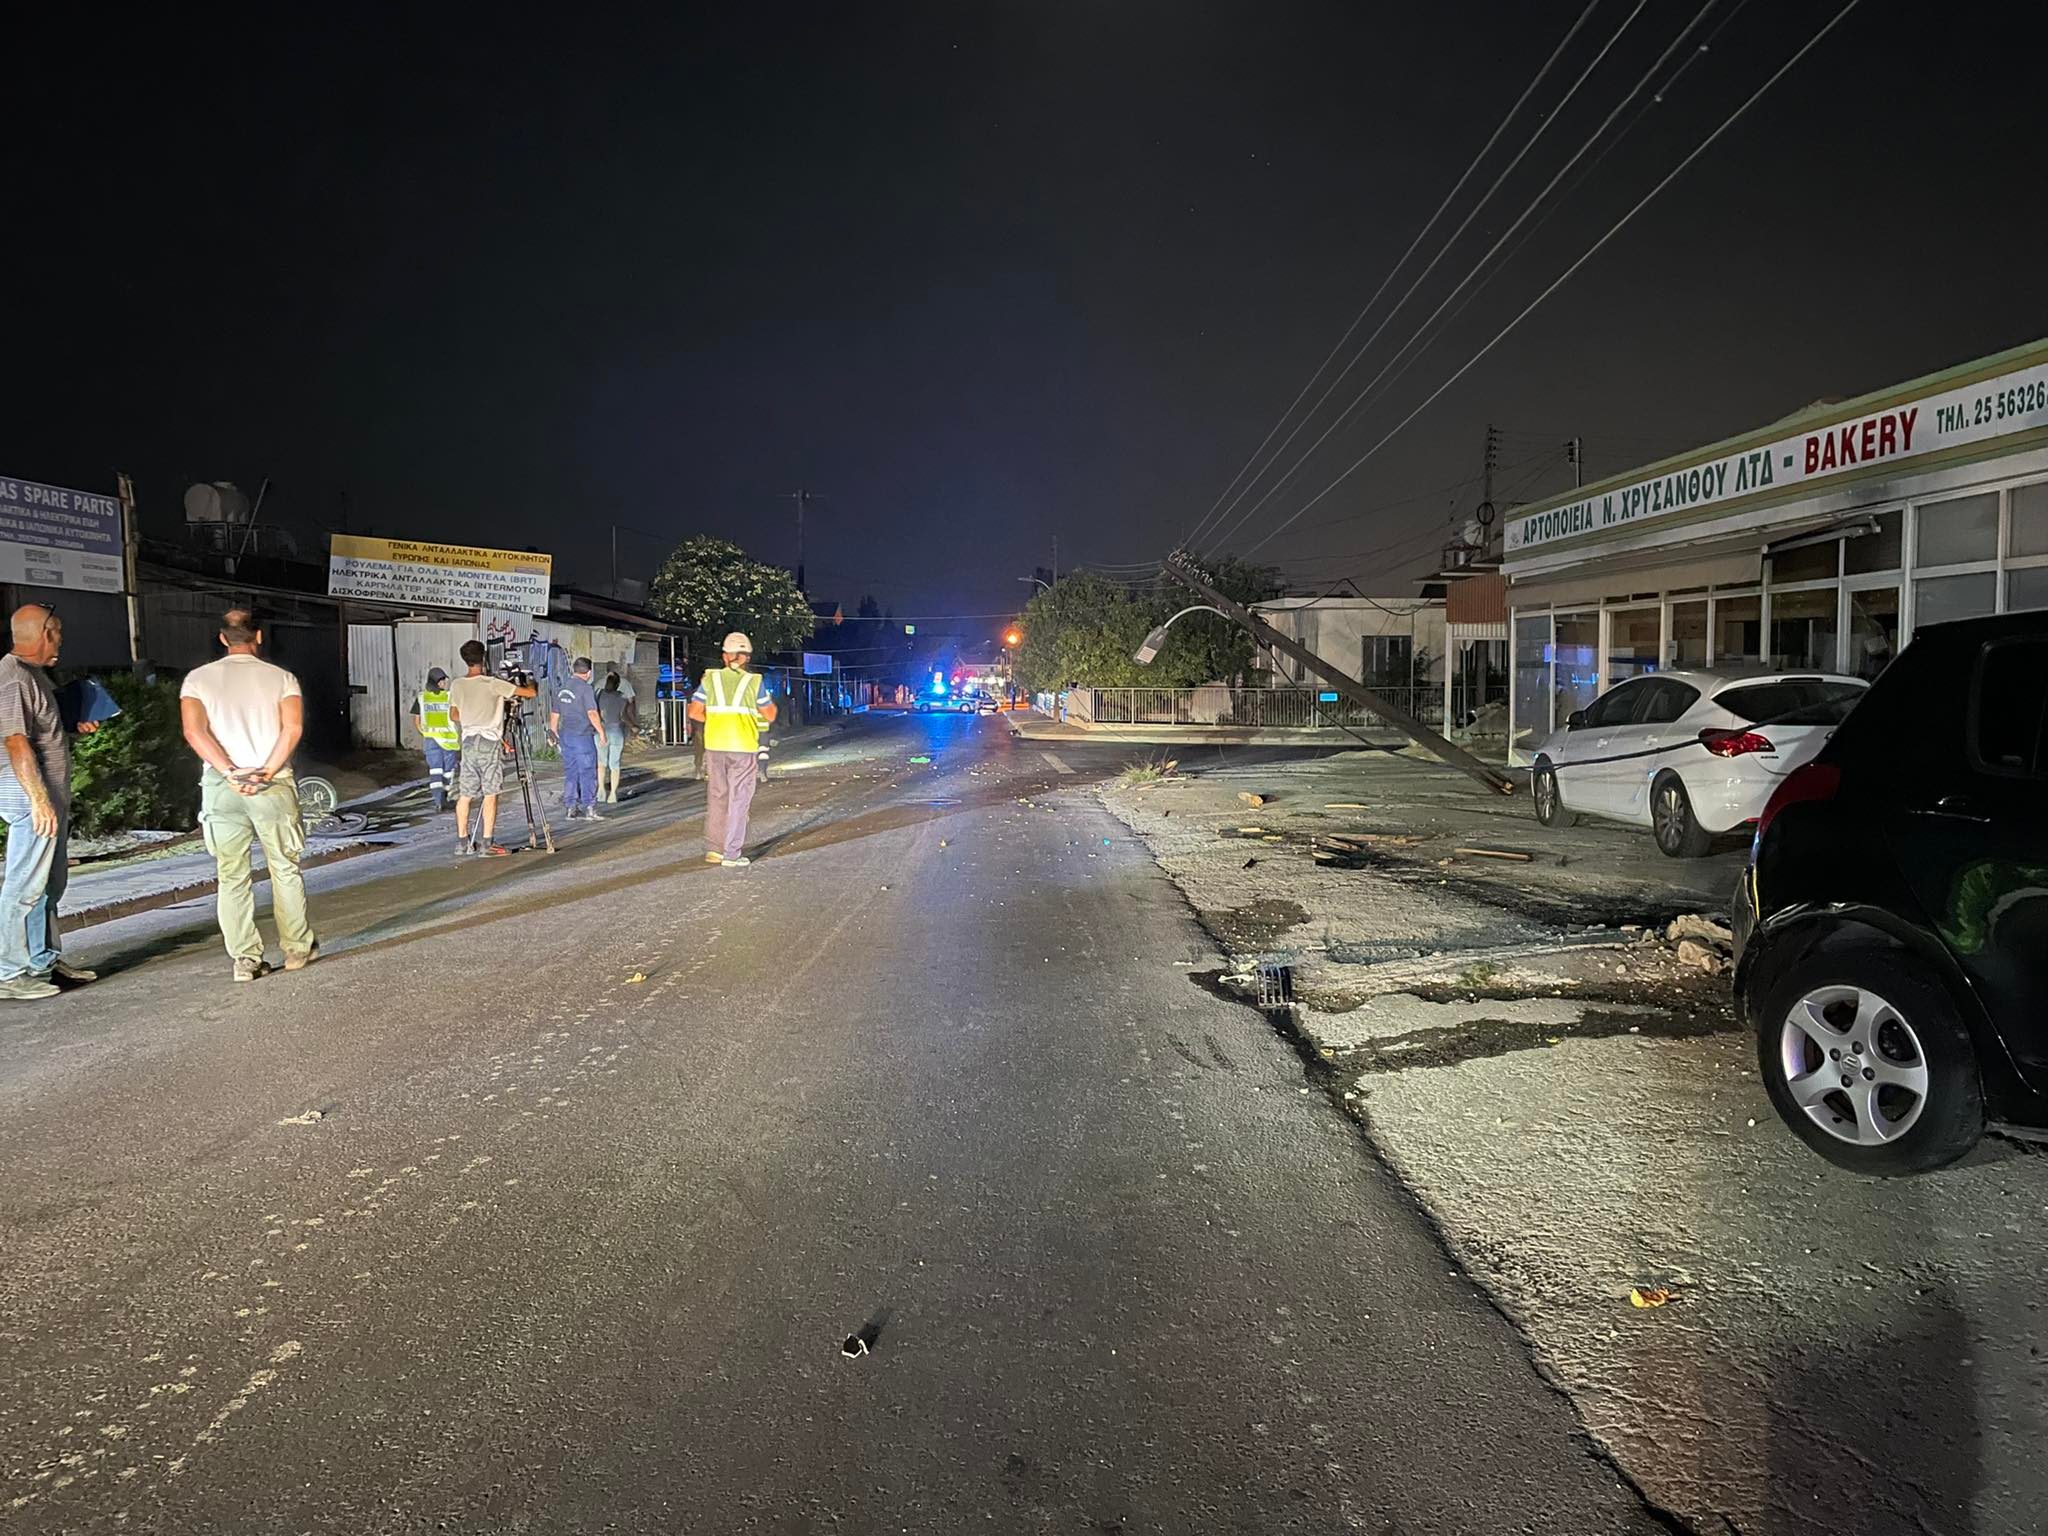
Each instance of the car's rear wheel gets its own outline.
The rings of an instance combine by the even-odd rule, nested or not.
[[[1536,817],[1540,824],[1547,828],[1563,830],[1573,827],[1577,820],[1576,814],[1566,809],[1561,799],[1556,772],[1548,760],[1538,762],[1532,776],[1532,800]]]
[[[1896,1176],[1936,1169],[1968,1153],[1984,1132],[1985,1116],[1980,1075],[1972,1043],[1947,992],[1905,951],[1875,944],[1825,947],[1797,960],[1769,983],[1756,1017],[1760,1071],[1768,1094],[1787,1125],[1817,1153],[1846,1169],[1875,1176]]]
[[[1679,858],[1698,858],[1709,852],[1710,835],[1698,824],[1683,783],[1676,774],[1667,772],[1654,781],[1651,791],[1652,833],[1660,850],[1668,856]]]

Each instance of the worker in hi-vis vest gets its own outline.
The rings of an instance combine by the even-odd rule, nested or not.
[[[460,727],[450,718],[447,674],[437,666],[429,671],[424,689],[415,698],[411,710],[421,736],[429,773],[429,782],[433,809],[437,814],[446,808],[457,778],[460,755]]]
[[[747,636],[737,631],[727,635],[722,646],[724,666],[706,671],[687,707],[690,720],[702,723],[707,794],[705,826],[706,862],[741,868],[750,863],[744,852],[749,809],[757,781],[760,727],[774,722],[777,710],[759,675],[748,670],[753,648]]]

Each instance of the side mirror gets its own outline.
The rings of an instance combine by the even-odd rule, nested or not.
[[[1572,712],[1567,720],[1567,729],[1575,731],[1584,727],[1586,723],[1587,713],[1583,708]]]

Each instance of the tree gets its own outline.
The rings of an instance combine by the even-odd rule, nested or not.
[[[650,603],[658,614],[684,627],[693,659],[700,665],[717,656],[725,633],[743,630],[753,642],[757,656],[797,650],[815,631],[817,619],[793,577],[784,569],[753,560],[735,543],[706,536],[686,540],[669,555],[653,580]]]
[[[1039,592],[1026,607],[1022,621],[1025,639],[1015,655],[1019,681],[1034,693],[1072,684],[1097,687],[1140,686],[1183,687],[1212,682],[1242,683],[1256,649],[1247,631],[1217,614],[1192,614],[1175,624],[1151,666],[1137,664],[1133,655],[1153,627],[1199,600],[1188,589],[1167,580],[1136,589],[1082,569],[1062,579],[1051,592]],[[1224,594],[1244,604],[1276,596],[1281,587],[1275,570],[1226,559],[1215,573]]]

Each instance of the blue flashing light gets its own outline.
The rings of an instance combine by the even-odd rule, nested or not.
[[[948,692],[946,679],[943,671],[935,671],[932,680],[932,693],[936,696],[942,696]]]

